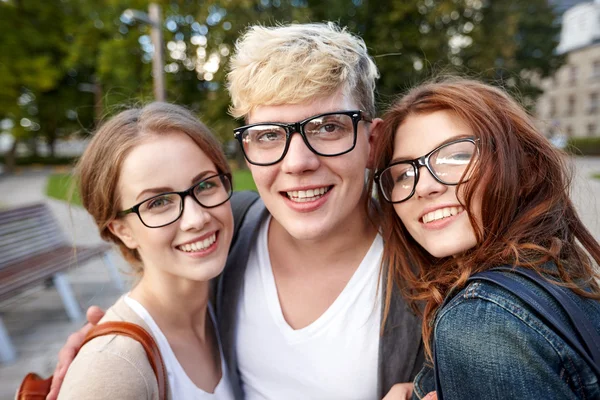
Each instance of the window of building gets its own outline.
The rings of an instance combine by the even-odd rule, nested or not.
[[[572,137],[573,135],[573,130],[572,126],[567,126],[565,130],[568,137]]]
[[[566,115],[569,116],[573,116],[575,113],[576,99],[575,95],[571,95],[568,97],[567,106],[567,110]]]
[[[600,78],[600,60],[594,60],[592,64],[592,78]]]
[[[589,104],[588,113],[590,114],[594,114],[598,111],[599,103],[599,96],[597,92],[594,92],[589,94]]]
[[[549,116],[551,117],[555,117],[557,113],[556,100],[555,98],[550,98],[549,101]]]
[[[572,84],[576,82],[577,80],[578,71],[578,67],[576,66],[571,66],[569,72],[569,83]]]
[[[587,132],[588,136],[594,136],[596,132],[596,124],[592,123],[591,123],[587,125]]]

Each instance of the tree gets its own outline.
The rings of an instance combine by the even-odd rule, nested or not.
[[[381,72],[377,88],[382,109],[398,93],[440,71],[465,73],[504,86],[521,97],[527,106],[540,93],[533,83],[536,77],[549,76],[564,60],[553,53],[560,28],[554,11],[546,0],[517,1],[465,0],[333,0],[326,2],[314,0],[156,0],[163,9],[167,100],[188,106],[206,122],[224,142],[232,139],[232,128],[239,124],[227,115],[229,99],[225,86],[227,67],[237,36],[249,25],[256,23],[335,21],[363,37]],[[152,100],[151,60],[153,51],[148,26],[125,19],[122,13],[129,8],[145,11],[148,4],[145,0],[2,0],[0,5],[0,119],[9,117],[14,123],[13,134],[20,140],[42,136],[51,144],[62,136],[89,132],[98,120],[119,111],[123,105]]]

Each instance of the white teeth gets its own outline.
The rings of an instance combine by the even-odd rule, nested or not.
[[[203,240],[198,241],[193,243],[190,243],[179,246],[178,245],[179,249],[185,252],[191,252],[200,251],[205,249],[211,246],[216,240],[216,233],[213,233],[211,236]]]
[[[461,205],[457,207],[448,207],[436,210],[423,215],[422,219],[423,223],[427,224],[427,223],[438,220],[448,217],[456,215],[465,210]]]
[[[297,202],[305,202],[314,201],[323,196],[329,189],[328,187],[322,187],[320,188],[296,191],[291,191],[285,192],[290,200]]]

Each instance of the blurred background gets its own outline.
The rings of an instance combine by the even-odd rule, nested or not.
[[[71,165],[82,152],[98,123],[129,105],[160,99],[185,105],[195,112],[218,135],[234,167],[236,190],[254,188],[232,135],[232,129],[241,123],[227,115],[229,100],[225,86],[228,61],[240,32],[251,24],[334,21],[363,37],[381,72],[376,94],[381,111],[401,92],[436,74],[457,72],[505,87],[523,103],[537,118],[541,130],[556,146],[570,151],[576,171],[574,198],[579,210],[598,239],[597,200],[600,196],[600,95],[600,1],[554,0],[326,0],[164,0],[151,2],[136,0],[0,0],[0,208],[9,209],[40,201],[48,205],[68,239],[77,245],[97,245],[101,242],[94,225],[75,199],[67,204]],[[51,281],[29,288],[0,301],[0,342],[8,340],[15,352],[0,363],[0,398],[10,398],[22,376],[31,370],[50,375],[59,347],[80,322],[71,322]],[[110,305],[122,291],[99,259],[84,263],[67,274],[79,306],[84,309],[91,304]],[[116,253],[111,256],[119,269],[127,271],[123,260]]]

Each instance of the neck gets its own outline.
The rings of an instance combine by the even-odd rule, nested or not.
[[[318,256],[319,262],[305,263],[307,268],[319,268],[323,265],[331,265],[338,264],[343,258],[356,258],[356,254],[361,254],[360,260],[371,245],[378,230],[370,220],[364,207],[358,207],[355,213],[342,224],[318,237],[309,239],[298,239],[294,237],[277,221],[273,217],[269,227],[269,249],[284,248],[296,257],[307,260],[315,260]]]
[[[146,308],[163,332],[171,332],[191,329],[197,333],[201,339],[205,337],[207,330],[209,287],[209,281],[194,281],[187,279],[175,277],[172,275],[166,276],[165,272],[152,274],[148,269],[138,284],[130,293],[130,297],[138,301]]]

